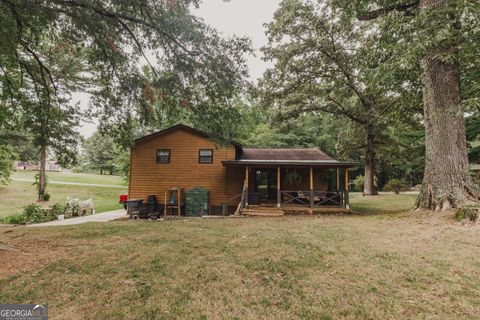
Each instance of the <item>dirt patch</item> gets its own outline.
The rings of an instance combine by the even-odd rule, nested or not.
[[[421,209],[422,210],[417,210],[410,212],[409,216],[413,218],[417,221],[424,223],[435,225],[447,224],[471,227],[480,227],[480,224],[478,220],[475,222],[468,220],[470,219],[465,219],[461,221],[457,221],[455,218],[456,210],[438,211],[425,210]]]
[[[0,238],[0,261],[3,261],[0,265],[0,278],[25,273],[32,273],[46,265],[53,260],[57,259],[63,255],[61,251],[56,247],[55,243],[44,239],[40,239],[32,236],[25,237],[24,230],[18,229],[14,231],[10,229],[5,230],[1,229]]]

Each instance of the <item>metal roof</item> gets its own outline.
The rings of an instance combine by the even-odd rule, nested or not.
[[[359,165],[359,163],[351,162],[341,162],[334,160],[229,160],[221,162],[226,166],[230,165],[234,166],[257,165],[261,166],[264,165],[293,166],[313,166],[336,167],[354,167]]]
[[[241,155],[239,160],[264,160],[287,161],[335,161],[335,160],[320,150],[312,148],[263,148],[259,149],[249,148],[243,148],[243,151]]]

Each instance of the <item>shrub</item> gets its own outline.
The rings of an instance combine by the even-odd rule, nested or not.
[[[365,176],[357,176],[352,182],[353,189],[356,191],[363,191],[364,187]]]
[[[6,224],[25,224],[26,222],[26,218],[24,214],[22,213],[18,213],[20,214],[16,214],[5,217],[0,218],[0,222]]]
[[[455,217],[455,218],[457,221],[461,221],[465,219],[467,219],[473,222],[477,220],[478,218],[478,208],[473,206],[465,206],[456,212]]]
[[[94,202],[92,198],[87,199],[83,200],[79,198],[73,198],[67,197],[67,199],[65,205],[65,218],[66,218],[74,216],[81,216],[87,213],[87,212],[91,212],[92,214],[95,212],[94,207]]]
[[[47,193],[46,192],[43,196],[43,200],[47,202],[50,200],[50,195]]]
[[[40,206],[35,204],[32,204],[25,207],[23,213],[25,217],[25,223],[38,223],[51,221],[56,220],[59,214],[63,214],[66,208],[61,204],[54,204],[50,209],[45,209]]]
[[[36,204],[31,204],[26,206],[25,205],[23,213],[26,219],[27,224],[28,223],[33,223],[44,222],[46,219],[46,210],[44,209],[40,206]]]
[[[80,199],[76,198],[71,198],[67,197],[67,199],[65,207],[65,217],[68,218],[66,217],[78,216],[79,214],[80,207],[79,203]]]
[[[50,209],[50,210],[57,218],[60,215],[65,214],[66,209],[66,205],[59,203],[55,203]]]
[[[396,194],[398,194],[401,192],[408,191],[409,189],[409,187],[406,181],[402,179],[391,179],[386,183],[384,187],[384,191],[393,192]]]
[[[19,224],[38,223],[52,221],[57,219],[60,214],[65,214],[66,209],[66,205],[59,203],[52,205],[49,209],[45,209],[40,206],[36,204],[32,204],[25,207],[23,213],[19,214],[11,215],[6,217],[0,218],[0,223],[11,224]]]
[[[361,175],[359,176],[358,176],[350,183],[352,183],[353,191],[362,192],[364,191],[365,177]],[[374,181],[374,185],[376,189],[378,186],[377,179],[375,176]]]

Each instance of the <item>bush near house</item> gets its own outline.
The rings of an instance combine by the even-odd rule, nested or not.
[[[64,203],[56,203],[49,208],[45,208],[37,204],[32,204],[25,206],[23,212],[19,214],[12,215],[5,217],[0,217],[0,223],[11,224],[26,224],[47,222],[57,220],[59,215],[64,215],[65,218],[69,218],[73,216],[78,216],[83,214],[81,208],[89,208],[93,209],[93,199],[83,200],[76,198],[70,198]]]
[[[408,184],[405,180],[401,179],[391,179],[386,183],[384,187],[384,191],[390,192],[394,192],[395,194],[399,194],[400,192],[404,192],[409,190],[409,188]]]
[[[38,223],[51,221],[57,219],[59,213],[60,204],[55,204],[50,209],[46,209],[39,205],[35,204],[31,204],[26,206],[25,206],[22,213],[8,216],[6,217],[0,217],[0,222],[7,224],[21,224]]]

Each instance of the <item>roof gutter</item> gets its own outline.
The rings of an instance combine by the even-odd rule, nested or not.
[[[359,163],[355,162],[341,162],[334,160],[227,160],[222,162],[224,166],[234,166],[257,165],[276,165],[283,166],[312,166],[335,167],[356,167],[360,165]]]

